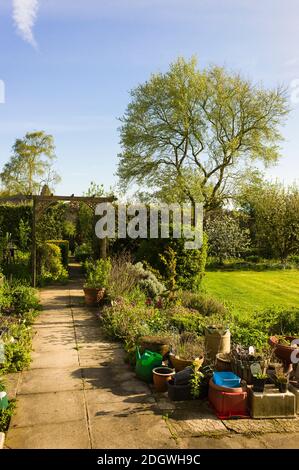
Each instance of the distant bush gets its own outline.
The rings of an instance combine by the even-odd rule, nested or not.
[[[68,274],[67,270],[63,267],[61,252],[60,248],[56,244],[50,243],[45,243],[38,247],[38,254],[40,262],[39,273],[40,271],[40,280],[42,284],[46,283],[55,282],[65,282],[68,278]]]
[[[83,262],[85,261],[92,256],[93,252],[91,244],[87,243],[84,243],[80,245],[77,245],[74,251],[74,255],[75,259],[79,262]]]
[[[64,267],[67,268],[68,268],[69,260],[69,241],[67,240],[48,240],[47,243],[53,244],[58,246],[60,248],[62,261]]]

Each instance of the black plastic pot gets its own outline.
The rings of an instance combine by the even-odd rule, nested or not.
[[[280,383],[279,381],[278,386],[280,393],[286,393],[288,389],[288,383]]]
[[[253,383],[253,392],[257,392],[262,393],[264,392],[265,384],[267,380],[268,379],[259,379],[255,377],[254,376],[252,381]]]
[[[168,384],[168,396],[170,400],[175,401],[181,401],[192,400],[193,398],[191,391],[191,386],[188,384],[187,386],[186,384],[182,385],[176,385],[173,380],[169,380],[167,386]]]

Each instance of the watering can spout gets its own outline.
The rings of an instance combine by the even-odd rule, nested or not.
[[[138,346],[137,345],[136,351],[136,355],[138,360],[139,359],[140,361],[141,357],[140,350]]]

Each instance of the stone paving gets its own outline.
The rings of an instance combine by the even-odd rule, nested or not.
[[[6,437],[5,447],[14,449],[23,448],[98,448],[103,449],[116,448],[199,448],[299,448],[299,419],[275,420],[217,420],[205,402],[172,403],[165,394],[156,394],[145,384],[139,381],[124,361],[124,353],[120,344],[106,340],[101,332],[95,310],[84,307],[81,285],[78,281],[71,281],[67,287],[54,287],[41,290],[42,311],[35,325],[31,370],[9,377],[11,397],[17,397],[17,408]]]

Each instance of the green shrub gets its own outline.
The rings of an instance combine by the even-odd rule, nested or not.
[[[0,308],[2,313],[10,314],[17,316],[24,316],[24,314],[33,310],[39,309],[39,302],[38,295],[36,290],[29,286],[24,285],[17,281],[12,282],[4,282],[0,288]]]
[[[41,283],[56,282],[65,282],[68,278],[68,272],[64,267],[62,263],[61,252],[60,248],[55,244],[49,243],[45,243],[39,247],[38,252],[40,263],[40,267]]]
[[[108,286],[111,269],[111,263],[110,259],[101,259],[96,261],[85,261],[85,267],[87,276],[86,277],[86,281],[84,286],[88,288],[105,288]]]
[[[9,326],[9,333],[7,342],[4,334],[5,354],[5,361],[2,365],[1,372],[4,373],[17,372],[29,367],[31,359],[30,356],[32,345],[32,332],[31,328],[24,324],[15,323]]]
[[[137,281],[137,285],[148,297],[153,299],[161,295],[165,291],[165,287],[157,278],[153,272],[148,269],[144,268],[141,262],[131,266],[131,268],[136,276]]]
[[[5,410],[0,410],[0,432],[4,432],[8,431],[9,425],[16,406],[16,404],[15,400],[11,400],[10,399],[8,408],[4,409]]]
[[[216,299],[212,297],[201,294],[188,291],[182,291],[180,295],[181,297],[181,301],[183,306],[188,308],[197,310],[201,314],[204,316],[216,315],[225,317],[228,312],[225,306],[221,302]]]
[[[47,243],[53,244],[58,246],[60,248],[61,254],[62,263],[65,268],[68,268],[69,260],[69,241],[67,240],[48,240]]]
[[[76,246],[74,252],[75,259],[79,262],[84,262],[89,258],[92,256],[93,252],[91,244],[87,243],[82,243],[84,244],[78,245]]]
[[[185,249],[185,238],[173,239],[151,239],[142,241],[136,255],[137,260],[142,261],[146,261],[154,270],[158,270],[161,275],[166,282],[169,281],[169,273],[174,271],[169,269],[169,267],[162,258],[170,247],[176,255],[176,284],[183,289],[196,290],[200,287],[204,275],[207,257],[208,244],[206,235],[204,235],[203,244],[200,249]]]
[[[169,320],[171,327],[180,332],[191,332],[195,333],[199,336],[204,335],[205,324],[205,320],[203,316],[199,312],[195,310],[191,310],[182,306],[173,306],[168,310],[168,314]]]

